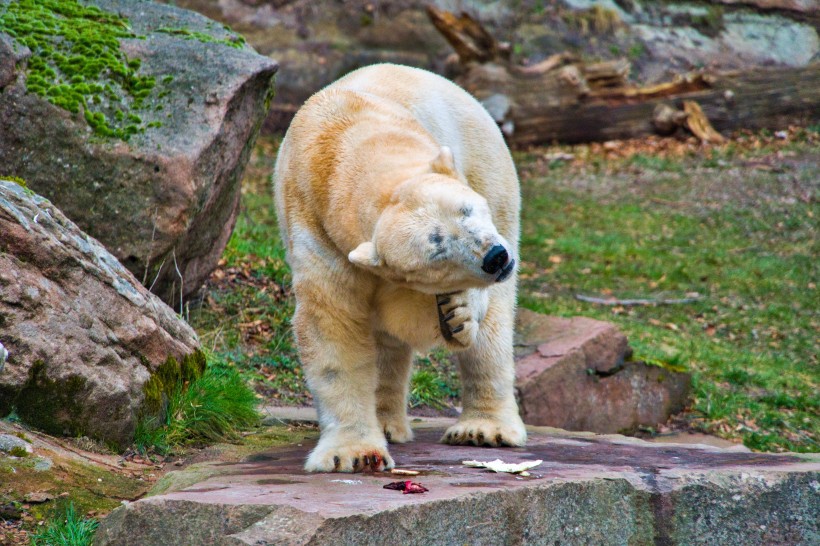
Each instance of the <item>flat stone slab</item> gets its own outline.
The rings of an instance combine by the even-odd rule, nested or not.
[[[818,544],[820,539],[820,457],[747,453],[702,446],[654,444],[619,436],[600,436],[535,427],[526,448],[489,448],[441,445],[437,442],[444,429],[438,423],[417,428],[417,441],[390,447],[398,468],[420,471],[418,476],[409,477],[386,473],[342,474],[305,474],[301,467],[315,440],[265,450],[238,463],[211,463],[182,471],[172,481],[178,488],[122,506],[102,521],[94,543],[98,545],[239,544],[421,544]],[[526,478],[462,466],[462,460],[496,460],[515,463],[540,459],[544,461]],[[423,484],[430,492],[410,495],[382,488],[388,483],[408,479]]]

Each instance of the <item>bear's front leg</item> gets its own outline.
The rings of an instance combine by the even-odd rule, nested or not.
[[[515,298],[514,282],[490,288],[489,305],[474,342],[470,347],[456,355],[462,382],[462,400],[463,410],[458,422],[446,430],[441,442],[451,444],[465,444],[495,446],[521,446],[526,443],[527,433],[519,414],[514,394],[513,326]]]
[[[310,454],[304,468],[309,472],[355,472],[369,469],[374,471],[394,468],[394,462],[387,450],[387,444],[376,415],[376,392],[377,380],[376,347],[366,319],[356,313],[356,309],[346,309],[340,301],[336,308],[329,308],[326,303],[335,299],[319,296],[315,286],[308,289],[303,284],[295,286],[298,307],[294,316],[294,328],[307,381],[318,412],[321,435],[317,446]]]
[[[488,302],[487,291],[474,289],[435,296],[436,300],[440,331],[448,348],[455,350],[461,350],[472,346],[476,339],[479,331],[479,326],[486,313]]]

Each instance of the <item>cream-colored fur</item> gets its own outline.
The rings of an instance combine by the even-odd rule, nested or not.
[[[305,464],[308,471],[353,471],[394,467],[386,442],[403,442],[413,439],[406,415],[408,385],[413,351],[443,344],[456,352],[463,385],[463,414],[441,439],[449,444],[524,445],[527,436],[513,395],[513,322],[516,294],[515,273],[502,282],[482,270],[482,260],[493,245],[502,245],[517,260],[520,200],[518,182],[513,162],[496,124],[474,99],[448,80],[422,70],[385,64],[359,69],[311,97],[297,113],[280,148],[274,176],[278,217],[293,272],[293,284],[297,303],[293,324],[305,372],[319,415],[322,437]],[[452,333],[448,340],[441,334],[444,327]],[[510,261],[504,271],[512,271],[515,263]]]

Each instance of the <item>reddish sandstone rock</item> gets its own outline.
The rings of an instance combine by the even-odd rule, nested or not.
[[[81,231],[51,203],[15,183],[0,179],[0,344],[7,352],[7,358],[0,358],[0,418],[14,409],[24,422],[54,434],[84,435],[119,445],[130,443],[144,397],[143,386],[153,372],[171,356],[178,360],[200,348],[196,333],[156,296],[148,291],[98,242]]]
[[[655,426],[666,421],[670,415],[683,409],[690,387],[691,378],[686,374],[630,360],[631,352],[625,336],[612,324],[583,317],[563,318],[540,315],[521,308],[518,315],[517,334],[517,387],[522,418],[527,424],[552,426],[569,430],[582,430],[606,433],[634,430],[640,426]]]
[[[147,496],[116,509],[102,521],[95,537],[96,546],[235,545],[279,544],[322,545],[439,545],[572,544],[583,545],[648,544],[681,545],[816,544],[820,507],[817,497],[819,463],[817,457],[731,452],[705,446],[656,445],[630,438],[531,429],[526,448],[495,448],[441,445],[438,441],[445,429],[417,423],[415,441],[390,447],[399,468],[415,470],[428,493],[413,495],[398,494],[383,487],[397,479],[395,473],[308,474],[303,471],[304,458],[315,445],[315,432],[288,445],[264,449],[238,462],[215,461],[198,464],[165,475]],[[543,460],[525,477],[466,467],[463,460],[492,460],[498,458],[511,463]]]

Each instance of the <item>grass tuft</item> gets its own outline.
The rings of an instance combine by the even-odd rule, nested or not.
[[[151,449],[163,454],[172,451],[176,446],[209,443],[220,441],[233,441],[238,439],[238,431],[255,425],[260,420],[257,410],[258,398],[242,377],[236,367],[219,360],[211,359],[201,377],[175,387],[168,398],[164,419],[160,422],[157,417],[147,417],[139,422],[135,436],[135,444],[142,453]]]
[[[77,514],[73,503],[70,503],[62,514],[48,522],[42,530],[31,536],[31,545],[36,546],[86,546],[91,544],[98,525],[96,519],[82,518]]]

